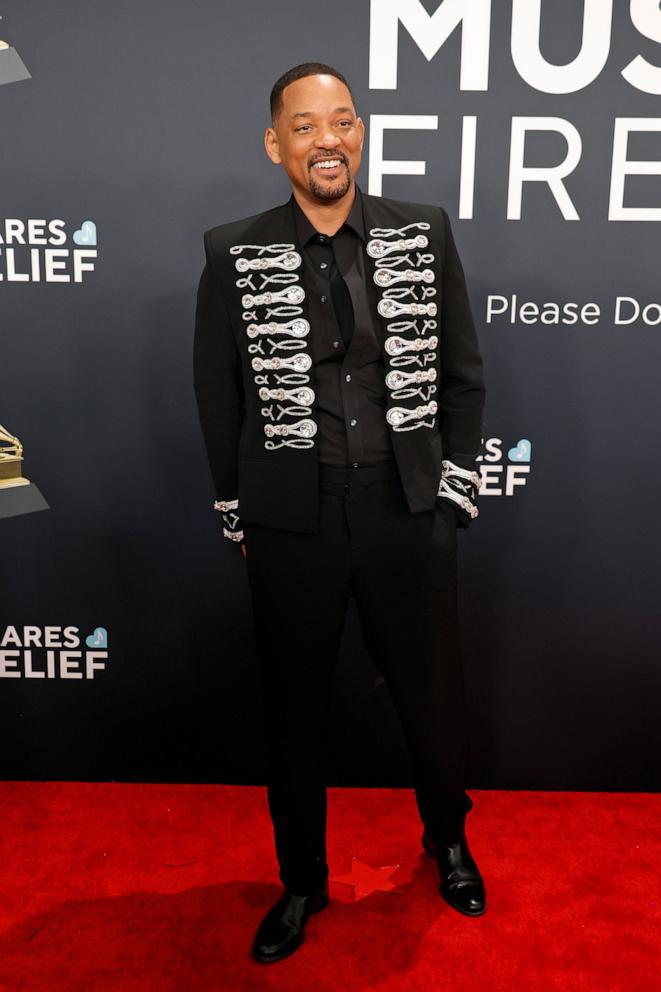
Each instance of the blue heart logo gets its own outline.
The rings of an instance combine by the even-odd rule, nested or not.
[[[73,235],[73,240],[76,245],[91,245],[96,246],[97,242],[97,234],[95,222],[88,220],[84,220],[81,225],[81,228],[75,231]]]
[[[519,439],[516,446],[509,449],[508,453],[508,457],[511,461],[520,462],[531,462],[531,442],[527,439]]]
[[[106,649],[108,645],[108,637],[107,630],[102,627],[97,627],[92,634],[88,635],[85,642],[88,647]]]

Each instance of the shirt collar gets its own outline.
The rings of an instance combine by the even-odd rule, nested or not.
[[[290,199],[293,211],[299,246],[304,247],[312,237],[318,233],[299,205],[292,191]],[[339,228],[337,233],[346,225],[352,229],[362,240],[366,241],[363,213],[363,204],[361,190],[355,183],[355,196],[350,212],[341,228]]]

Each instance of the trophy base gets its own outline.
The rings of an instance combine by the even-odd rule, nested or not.
[[[31,76],[25,65],[15,49],[11,47],[0,51],[0,85],[30,79]]]
[[[31,481],[23,477],[19,477],[12,479],[0,479],[0,489],[18,486],[29,485]]]
[[[35,484],[28,481],[27,485],[0,486],[0,519],[48,509],[50,508],[48,504]]]

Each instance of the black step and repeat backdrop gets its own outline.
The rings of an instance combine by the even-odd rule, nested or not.
[[[286,175],[266,158],[262,142],[271,85],[284,70],[304,60],[328,61],[347,75],[369,132],[358,181],[367,192],[447,207],[462,258],[485,362],[487,391],[480,519],[460,535],[462,616],[472,735],[470,788],[657,789],[659,782],[659,421],[661,154],[661,9],[645,0],[357,0],[229,3],[211,0],[2,0],[0,26],[0,561],[0,774],[3,778],[261,782],[263,755],[249,595],[243,559],[222,536],[191,387],[193,317],[206,228],[272,207],[290,196]],[[333,784],[409,785],[407,754],[390,698],[365,650],[354,610],[350,611],[338,665],[331,745]],[[30,485],[5,485],[19,464]]]

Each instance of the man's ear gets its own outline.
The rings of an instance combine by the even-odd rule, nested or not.
[[[266,127],[264,135],[264,144],[266,152],[268,156],[274,164],[281,164],[282,160],[279,153],[279,144],[276,132],[273,127]]]

